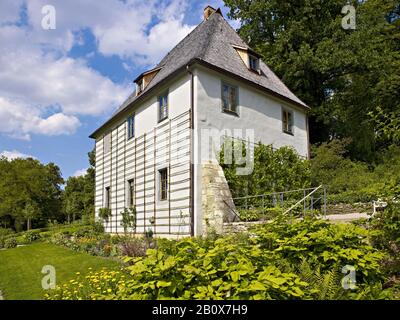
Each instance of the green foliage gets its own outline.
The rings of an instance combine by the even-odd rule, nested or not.
[[[343,203],[370,202],[378,198],[392,197],[400,194],[400,147],[392,146],[380,154],[375,165],[368,166],[364,163],[353,161],[346,157],[346,149],[350,140],[335,140],[328,143],[324,143],[312,150],[311,168],[312,184],[323,184],[327,187],[329,203]]]
[[[134,232],[136,229],[137,215],[135,206],[134,206],[130,208],[124,208],[124,209],[121,213],[122,218],[121,222],[121,226],[123,226],[124,230],[125,235],[129,232],[127,231]]]
[[[65,191],[63,195],[63,209],[66,215],[67,221],[74,221],[77,219],[85,219],[89,222],[94,220],[94,196],[95,174],[95,152],[94,150],[88,154],[90,166],[85,175],[76,177],[69,177],[66,183]]]
[[[6,239],[4,242],[4,248],[9,249],[9,248],[13,248],[17,247],[17,241],[15,237],[13,237]]]
[[[308,161],[299,157],[295,150],[289,147],[283,147],[275,151],[269,146],[264,145],[260,143],[254,147],[254,171],[249,175],[237,175],[237,168],[240,167],[234,160],[232,164],[224,164],[224,148],[222,148],[220,155],[220,163],[222,167],[233,196],[236,197],[251,195],[259,195],[273,192],[305,188],[310,186],[310,169]],[[224,144],[235,144],[245,150],[245,145],[241,142],[236,140],[226,139]]]
[[[387,272],[391,282],[397,283],[400,291],[400,206],[399,202],[391,202],[384,211],[380,211],[376,213],[371,221],[370,226],[373,231],[372,236],[372,244],[376,247],[389,253],[384,265],[384,270]]]
[[[20,232],[26,225],[32,221],[34,227],[43,226],[48,219],[56,219],[60,218],[61,206],[61,190],[60,186],[63,182],[59,168],[52,163],[45,165],[36,160],[30,158],[26,159],[15,159],[10,161],[5,158],[0,158],[0,220],[2,224],[13,228]]]
[[[283,1],[279,0],[252,1],[246,0],[224,0],[225,5],[230,9],[230,17],[241,21],[242,25],[239,31],[244,40],[249,41],[249,45],[262,55],[265,61],[295,94],[311,107],[310,134],[312,143],[327,141],[332,137],[352,137],[352,142],[350,146],[351,157],[360,160],[369,160],[374,158],[380,146],[375,139],[375,127],[367,112],[374,112],[379,105],[386,114],[400,109],[400,35],[399,20],[387,18],[398,8],[398,0],[350,1],[356,7],[356,30],[344,30],[340,24],[344,15],[340,12],[346,2],[341,0],[324,1],[314,0],[300,2],[296,0]]]
[[[353,225],[333,225],[314,219],[306,219],[289,223],[281,216],[268,223],[256,227],[248,234],[210,238],[189,238],[178,241],[164,240],[157,241],[157,247],[148,249],[146,255],[134,258],[130,257],[124,260],[129,264],[125,269],[131,275],[125,281],[121,281],[122,273],[114,276],[115,280],[111,282],[113,276],[107,272],[92,274],[95,279],[104,278],[104,281],[84,282],[84,286],[70,285],[58,288],[52,299],[235,299],[367,299],[371,298],[384,299],[393,299],[392,290],[382,288],[383,278],[379,263],[385,256],[368,244],[369,231]],[[353,290],[344,290],[341,285],[341,268],[346,265],[354,265],[357,275],[357,288]]]
[[[24,233],[23,238],[25,242],[30,243],[40,239],[41,238],[40,233],[38,230],[31,230]]]
[[[111,209],[109,208],[100,208],[99,211],[99,218],[103,220],[104,221],[108,221],[111,216],[112,216]]]

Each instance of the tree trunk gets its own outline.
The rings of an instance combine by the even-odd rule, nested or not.
[[[27,229],[28,231],[31,230],[31,220],[29,217],[27,220]]]

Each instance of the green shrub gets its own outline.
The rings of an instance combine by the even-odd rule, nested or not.
[[[4,248],[9,249],[9,248],[13,248],[17,247],[17,242],[16,238],[12,237],[7,239],[6,239],[4,243]]]
[[[310,162],[300,157],[296,151],[290,147],[283,147],[277,150],[273,150],[271,146],[264,145],[260,143],[254,147],[254,168],[251,174],[247,175],[237,175],[237,168],[242,167],[236,163],[233,158],[233,164],[224,164],[224,148],[220,154],[220,163],[223,169],[233,197],[239,197],[251,195],[259,195],[273,192],[305,188],[310,186]],[[246,154],[245,147],[243,143],[236,141],[234,142],[242,147],[244,156]],[[226,139],[225,144],[233,144],[231,139]]]
[[[23,235],[23,241],[29,243],[33,242],[41,238],[40,231],[36,230],[29,230],[31,231],[26,231]]]
[[[121,274],[116,276],[117,286],[105,279],[104,284],[88,283],[81,288],[75,285],[60,288],[57,292],[57,299],[79,298],[84,299],[370,299],[389,299],[393,297],[391,290],[383,289],[383,276],[379,264],[385,255],[368,244],[370,231],[354,225],[334,225],[315,219],[307,219],[287,223],[287,217],[280,216],[270,222],[254,228],[250,232],[216,238],[189,238],[178,241],[166,240],[157,240],[155,249],[148,249],[145,256],[125,259],[130,265],[124,268],[132,276],[121,282]],[[357,286],[355,290],[344,290],[341,285],[342,269],[345,265],[354,266],[357,274]],[[110,273],[95,273],[93,277],[109,279]],[[135,244],[133,252],[143,248]]]

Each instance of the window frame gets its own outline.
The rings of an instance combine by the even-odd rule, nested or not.
[[[169,174],[168,169],[169,168],[166,167],[158,169],[158,187],[159,191],[158,194],[158,198],[160,202],[164,201],[168,201],[169,197]],[[165,197],[163,197],[163,184],[165,181]],[[164,180],[163,178],[163,175],[164,171],[166,176]]]
[[[135,192],[135,181],[134,179],[131,179],[127,180],[127,188],[128,194],[127,205],[128,207],[132,207],[135,206],[136,201]]]
[[[159,123],[169,118],[169,90],[166,90],[161,94],[157,96],[157,100],[158,108],[157,106],[158,114],[158,123]],[[160,100],[166,98],[166,113],[163,118],[162,116],[161,118],[161,105]]]
[[[234,115],[239,117],[239,87],[228,82],[222,80],[221,83],[221,108],[222,112],[229,114]],[[235,110],[225,108],[224,105],[224,86],[227,86],[231,88],[235,89]]]
[[[106,187],[105,188],[105,197],[104,201],[105,199],[104,207],[110,209],[111,209],[111,190],[110,186]]]
[[[282,108],[282,131],[287,134],[294,136],[294,111],[290,109],[283,107]],[[285,119],[286,115],[290,115],[290,120],[288,116],[285,122]],[[285,124],[285,123],[287,123],[286,127]]]
[[[251,54],[248,54],[249,60],[249,69],[258,73],[260,72],[260,58],[257,57]],[[253,68],[252,63],[252,61],[255,61],[255,68]]]
[[[136,84],[137,86],[137,92],[136,96],[137,95],[141,94],[144,90],[144,77],[143,77],[139,79]]]
[[[135,137],[135,113],[132,113],[127,119],[127,140],[129,140]],[[130,124],[133,123],[133,125]]]

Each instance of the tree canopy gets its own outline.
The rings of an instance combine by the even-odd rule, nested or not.
[[[64,182],[59,168],[55,164],[51,163],[44,165],[37,160],[31,158],[25,159],[16,159],[10,161],[3,157],[0,160],[0,220],[3,226],[7,227],[11,226],[18,230],[20,230],[33,222],[34,226],[40,226],[45,224],[49,220],[59,219],[59,215],[61,211],[61,184]]]
[[[341,0],[290,0],[286,1],[274,0],[255,1],[249,0],[223,0],[230,11],[229,16],[234,19],[239,19],[242,25],[238,32],[253,48],[263,55],[265,61],[277,74],[293,92],[312,108],[310,123],[311,143],[322,142],[337,138],[353,138],[349,148],[351,157],[361,160],[373,160],[377,149],[391,142],[387,140],[376,140],[375,131],[375,123],[368,114],[375,111],[379,106],[386,114],[400,109],[400,6],[398,1],[388,0],[350,1],[356,9],[356,29],[344,30],[341,24],[344,16],[341,12],[345,2]]]

